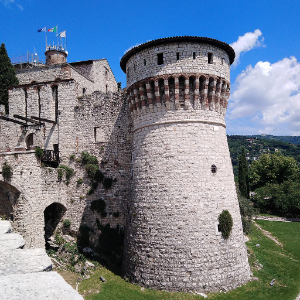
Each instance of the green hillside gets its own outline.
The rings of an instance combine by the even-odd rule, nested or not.
[[[282,136],[264,135],[254,135],[250,137],[255,137],[268,140],[275,140],[284,142],[292,144],[300,144],[300,136]]]
[[[286,136],[281,137],[268,135],[264,136],[259,135],[255,136],[231,135],[233,136],[227,136],[229,148],[233,166],[234,174],[237,175],[238,161],[238,155],[241,153],[242,147],[245,147],[247,159],[250,165],[253,160],[258,159],[261,154],[266,153],[272,153],[279,152],[286,156],[290,156],[295,158],[300,164],[300,137]],[[281,138],[287,140],[285,141],[280,140]],[[288,142],[287,141],[294,141],[294,143]],[[296,140],[299,143],[295,143]]]

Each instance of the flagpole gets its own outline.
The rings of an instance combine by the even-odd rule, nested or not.
[[[46,28],[45,33],[46,47],[45,51],[47,51],[47,28],[45,27]]]
[[[57,43],[57,51],[59,47],[58,33],[58,25],[56,25],[56,29]]]

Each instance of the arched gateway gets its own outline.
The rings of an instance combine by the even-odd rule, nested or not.
[[[49,239],[54,233],[59,223],[64,215],[66,211],[66,207],[59,203],[55,202],[48,206],[44,211],[44,220],[45,228],[44,226],[45,236],[44,234],[46,245],[45,243],[46,248],[46,250],[49,246],[47,242]]]

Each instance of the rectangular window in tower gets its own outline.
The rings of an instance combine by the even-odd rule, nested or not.
[[[164,63],[163,58],[163,53],[159,53],[158,55],[157,53],[157,63],[158,65],[162,65]]]
[[[98,127],[94,127],[94,139],[95,143],[99,143],[98,142],[102,143],[106,142],[106,137],[104,132],[102,128]]]
[[[213,53],[208,53],[208,64],[213,64]]]
[[[181,59],[180,58],[180,54],[181,53],[177,52],[176,55],[177,60]]]
[[[193,59],[196,59],[196,52],[193,52]]]

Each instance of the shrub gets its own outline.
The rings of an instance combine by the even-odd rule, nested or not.
[[[94,193],[94,189],[92,188],[90,188],[87,193],[89,195],[95,194]]]
[[[13,174],[12,168],[9,164],[8,165],[6,161],[2,166],[2,175],[4,179],[4,180],[9,181],[11,178]]]
[[[220,214],[218,218],[219,224],[218,229],[219,227],[219,230],[222,234],[222,236],[224,239],[228,239],[230,235],[232,229],[233,223],[232,217],[228,210],[223,210],[221,214]]]
[[[103,183],[103,187],[104,185],[105,189],[110,189],[112,185],[113,181],[113,179],[111,178],[104,178]]]
[[[96,190],[98,186],[98,182],[92,181],[91,184],[92,189]]]
[[[94,156],[85,151],[81,153],[81,156],[82,162],[84,165],[91,164],[97,165],[99,164],[98,159]]]
[[[103,173],[98,169],[95,174],[94,176],[94,180],[97,182],[102,182],[104,178],[105,177]]]
[[[66,176],[67,184],[69,184],[71,178],[74,174],[74,169],[71,168],[65,165],[59,165],[58,168],[63,169],[66,171]]]
[[[63,173],[63,169],[57,169],[58,179],[59,183],[60,182],[62,181]]]
[[[55,235],[55,243],[60,246],[61,245],[65,243],[65,241],[63,237],[57,233]]]
[[[92,178],[90,179],[94,178],[95,175],[98,169],[98,165],[92,164],[87,164],[85,167],[85,169],[89,178]]]
[[[119,211],[115,212],[113,212],[113,217],[118,218],[120,214],[119,215]]]
[[[71,223],[72,222],[68,219],[65,219],[63,222],[63,226],[67,228],[70,227]]]
[[[43,149],[39,148],[41,147],[36,147],[35,150],[35,155],[37,159],[41,160],[43,156]]]
[[[102,199],[97,199],[99,200],[95,200],[91,202],[91,210],[96,211],[99,213],[100,213],[104,212],[106,208],[106,204],[104,200]]]
[[[80,177],[77,181],[77,184],[80,185],[83,183],[83,179],[81,178]]]
[[[75,154],[71,154],[73,155],[70,155],[69,159],[70,157],[70,160],[74,160],[75,158]]]

